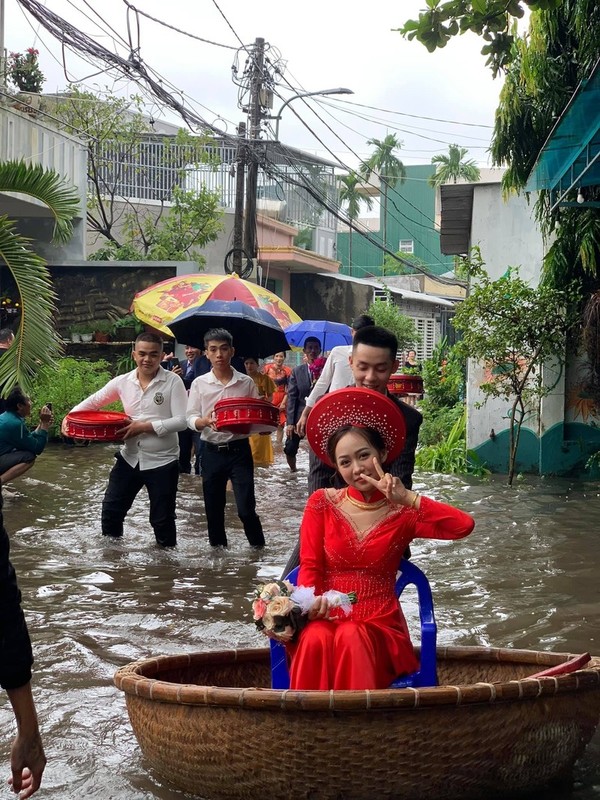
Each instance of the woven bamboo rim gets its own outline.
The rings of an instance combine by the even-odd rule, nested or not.
[[[439,686],[435,687],[356,691],[284,691],[251,687],[237,688],[173,683],[150,677],[164,671],[220,664],[268,661],[268,649],[245,649],[196,653],[139,660],[120,668],[114,676],[114,684],[127,694],[167,703],[195,706],[215,706],[287,711],[360,710],[411,708],[429,706],[462,706],[472,704],[512,702],[600,688],[600,657],[592,657],[587,668],[559,676],[517,679],[503,682]],[[471,647],[448,647],[437,649],[438,660],[459,660],[505,662],[517,665],[554,666],[573,658],[574,654],[499,648]]]

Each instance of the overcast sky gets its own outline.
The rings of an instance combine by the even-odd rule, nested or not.
[[[329,148],[340,161],[353,167],[370,152],[365,140],[395,132],[403,144],[400,156],[406,164],[429,164],[432,155],[447,151],[448,144],[457,143],[469,149],[469,156],[483,166],[488,164],[487,149],[501,82],[493,79],[479,51],[483,43],[470,33],[453,41],[443,50],[431,55],[417,42],[408,42],[391,29],[399,26],[425,5],[424,0],[375,0],[371,2],[312,0],[290,3],[261,0],[255,4],[232,0],[136,0],[142,11],[195,35],[230,47],[217,47],[171,31],[140,15],[138,25],[134,13],[128,12],[133,42],[144,62],[185,95],[188,102],[208,120],[231,133],[244,115],[237,106],[238,90],[231,77],[237,47],[263,37],[271,46],[270,59],[281,58],[285,77],[298,91],[312,91],[341,86],[353,89],[354,95],[347,98],[322,98],[333,105],[313,105],[334,131],[335,135],[298,99],[292,105],[314,132],[301,124],[289,107],[283,111],[279,136],[284,143],[327,157]],[[48,0],[43,4],[113,52],[128,56],[127,5],[121,0]],[[44,91],[64,89],[67,83],[60,44],[18,5],[17,0],[6,0],[5,46],[8,51],[21,51],[33,45],[40,50],[40,65],[47,78]],[[134,83],[104,73],[83,81],[90,88],[114,87],[120,93],[137,91]],[[66,72],[72,81],[80,81],[103,66],[90,65],[67,51]],[[153,117],[176,121],[173,112],[148,104]],[[278,90],[284,100],[294,93],[280,82]],[[343,100],[384,109],[390,113],[347,104]],[[238,57],[242,69],[246,54],[242,49]],[[284,101],[276,98],[275,112]]]

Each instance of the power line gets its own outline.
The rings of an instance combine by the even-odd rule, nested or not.
[[[339,103],[353,105],[394,115],[406,116],[413,118],[462,126],[479,127],[489,129],[493,129],[494,126],[484,124],[464,122],[444,119],[431,117],[423,115],[410,114],[410,113],[391,110],[359,103],[354,101],[344,100],[338,100]]]
[[[227,49],[234,50],[234,51],[239,49],[237,46],[229,45],[203,38],[188,31],[183,30],[163,20],[156,18],[125,0],[123,0],[126,6],[140,15],[162,26],[170,29],[176,32],[200,42]]]
[[[237,138],[227,134],[196,113],[187,108],[164,89],[160,82],[154,79],[138,54],[132,50],[127,59],[108,50],[92,38],[75,27],[59,16],[43,6],[38,0],[16,0],[54,36],[74,51],[81,52],[105,62],[111,68],[115,69],[131,78],[144,81],[152,90],[156,97],[166,105],[176,110],[190,127],[204,129],[227,139],[234,145]]]
[[[426,270],[422,266],[403,258],[386,247],[368,232],[358,227],[349,217],[345,216],[312,184],[304,180],[305,176],[302,172],[298,173],[303,180],[299,182],[287,173],[277,172],[277,165],[272,162],[268,162],[272,175],[279,174],[282,179],[305,190],[334,216],[383,252],[405,266],[428,277],[432,277],[445,285],[463,285],[460,281],[447,279],[441,276],[437,276]],[[289,162],[292,167],[293,162]]]

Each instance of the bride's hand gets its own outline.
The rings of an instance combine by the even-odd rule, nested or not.
[[[327,618],[329,610],[329,604],[326,598],[321,595],[316,597],[308,613],[309,620]]]
[[[361,476],[370,483],[386,497],[391,502],[396,505],[410,506],[414,498],[414,493],[407,490],[400,479],[391,475],[390,473],[385,473],[377,457],[373,457],[373,463],[379,476],[378,480],[366,475]]]

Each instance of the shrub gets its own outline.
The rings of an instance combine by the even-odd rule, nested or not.
[[[103,387],[112,376],[109,370],[109,363],[103,360],[93,362],[67,357],[62,359],[54,366],[44,367],[36,376],[31,393],[32,399],[32,410],[31,421],[37,424],[40,408],[48,402],[52,403],[55,422],[49,432],[50,439],[60,437],[60,427],[62,420],[73,407],[86,397]],[[109,408],[116,410],[122,410],[121,404],[113,404]]]
[[[423,416],[423,422],[419,431],[419,443],[424,446],[433,445],[440,443],[445,439],[455,423],[464,414],[464,403],[459,403],[454,406],[448,406],[436,407],[426,395],[419,405],[419,409]]]
[[[457,419],[446,438],[438,444],[421,447],[416,454],[416,466],[423,471],[443,473],[468,473],[481,476],[489,473],[476,454],[466,449],[466,411],[463,411],[462,415]]]

